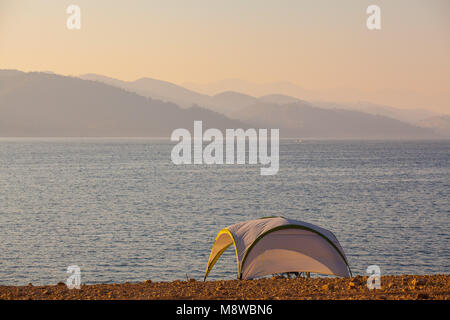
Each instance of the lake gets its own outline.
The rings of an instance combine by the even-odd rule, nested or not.
[[[53,284],[67,279],[66,269],[70,265],[80,265],[82,283],[136,282],[150,279],[154,281],[193,278],[202,280],[211,248],[217,232],[224,227],[241,221],[275,215],[309,222],[331,230],[343,246],[354,274],[365,274],[367,266],[375,264],[381,267],[381,274],[434,274],[450,272],[450,141],[302,141],[281,140],[280,145],[280,168],[278,174],[271,176],[260,176],[260,165],[173,165],[170,159],[173,143],[158,139],[98,138],[48,139],[0,138],[0,285]],[[212,270],[209,279],[235,279],[237,272],[233,248],[229,248]]]

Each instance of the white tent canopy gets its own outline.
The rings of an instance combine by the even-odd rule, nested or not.
[[[234,245],[236,254],[238,274],[238,279],[251,279],[272,274],[288,272],[311,272],[346,277],[352,275],[343,249],[332,232],[312,224],[281,217],[270,217],[238,223],[225,228],[218,233],[211,251],[205,274],[205,279],[218,259],[229,246]]]

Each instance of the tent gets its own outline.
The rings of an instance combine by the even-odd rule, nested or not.
[[[213,245],[208,262],[204,279],[205,280],[216,262],[227,248],[233,245],[235,250],[237,263],[238,279],[251,279],[277,273],[292,272],[310,272],[347,277],[352,275],[344,252],[337,239],[332,232],[312,224],[281,217],[268,217],[234,224],[221,230],[218,234]]]

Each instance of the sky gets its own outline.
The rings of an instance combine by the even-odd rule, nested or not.
[[[95,73],[126,80],[148,77],[182,84],[187,82],[205,84],[231,78],[260,83],[287,81],[306,89],[322,93],[324,97],[341,101],[359,100],[392,105],[401,108],[422,108],[450,114],[450,0],[399,0],[393,1],[371,0],[310,0],[225,0],[125,0],[0,0],[0,68],[27,71],[51,71],[59,74],[72,75]],[[381,30],[368,30],[366,26],[367,6],[375,4],[381,8]],[[81,30],[68,30],[66,9],[71,3],[81,7]]]

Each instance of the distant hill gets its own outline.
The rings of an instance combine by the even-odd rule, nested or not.
[[[329,109],[342,109],[358,111],[367,113],[375,115],[379,115],[388,117],[412,124],[415,124],[420,121],[438,115],[437,113],[423,109],[403,109],[395,108],[390,106],[375,104],[367,102],[346,103],[346,104],[341,103],[327,102],[314,102],[315,105],[321,107]]]
[[[211,109],[229,116],[243,108],[251,105],[257,102],[258,98],[237,92],[231,91],[227,91],[215,95],[211,97],[209,102],[207,103],[207,107]]]
[[[81,79],[97,81],[116,86],[131,92],[133,92],[143,96],[168,102],[172,102],[184,108],[190,107],[194,105],[204,106],[209,104],[210,98],[209,96],[200,94],[169,82],[150,78],[142,78],[135,81],[124,81],[95,74],[86,74],[79,76]]]
[[[435,128],[428,128],[425,123],[420,127],[387,117],[351,110],[320,108],[306,101],[280,94],[265,95],[259,98],[237,92],[230,91],[210,96],[199,94],[167,82],[146,78],[130,82],[94,75],[84,75],[83,79],[46,73],[27,73],[11,70],[0,71],[0,136],[140,136],[169,137],[174,128],[192,128],[194,120],[203,120],[205,127],[224,128],[279,128],[281,137],[320,138],[395,139],[436,138]],[[185,102],[185,107],[181,108],[173,102],[179,99]]]
[[[304,101],[300,101],[296,103],[280,105],[265,103],[258,103],[243,109],[233,115],[237,118],[254,126],[280,128],[285,137],[324,138],[340,138],[344,139],[348,138],[377,139],[400,139],[433,138],[437,137],[431,130],[404,123],[400,121],[386,117],[373,115],[361,112],[335,109],[333,110],[316,107]]]
[[[450,116],[444,115],[443,116],[439,116],[431,117],[427,119],[420,121],[417,124],[418,126],[434,130],[436,133],[442,135],[443,137],[450,138]]]
[[[168,102],[172,102],[183,108],[190,107],[194,105],[198,106],[218,112],[228,116],[236,112],[241,109],[257,102],[258,98],[249,95],[234,91],[225,91],[211,96],[198,93],[169,82],[147,78],[142,78],[135,81],[124,81],[95,74],[86,74],[79,76],[82,79],[96,81],[112,85],[143,96],[161,100]],[[272,99],[276,99],[275,96],[283,96],[274,94]],[[269,95],[263,99],[270,99]],[[291,99],[295,98],[287,97]]]
[[[259,101],[266,103],[272,103],[281,105],[286,104],[294,103],[304,101],[290,96],[279,94],[268,94],[270,95],[266,95],[259,97]]]
[[[222,129],[240,127],[246,127],[241,122],[229,119],[223,115],[197,107],[182,109],[174,104],[144,97],[104,83],[63,76],[44,73],[28,73],[8,71],[0,71],[0,136],[59,136],[63,137],[78,136],[136,136],[169,137],[174,128],[186,128],[192,131],[193,120],[204,120],[204,127],[212,127]]]
[[[226,91],[232,91],[239,92],[256,97],[260,97],[274,94],[287,96],[311,102],[319,107],[330,108],[327,104],[335,104],[332,108],[353,110],[391,117],[405,122],[414,123],[432,116],[441,115],[429,111],[431,106],[442,108],[442,97],[446,96],[450,99],[449,92],[442,91],[434,96],[426,96],[420,90],[416,91],[397,89],[399,88],[371,89],[364,90],[356,88],[343,87],[338,82],[333,86],[311,89],[307,89],[292,82],[286,81],[279,81],[259,83],[235,78],[233,79],[226,79],[208,83],[201,83],[185,82],[182,86],[188,89],[207,95],[212,95]],[[387,101],[391,101],[389,105],[384,105]],[[306,78],[305,83],[310,82]],[[324,100],[326,104],[321,104]],[[396,107],[401,105],[401,109]],[[272,103],[275,101],[266,101]],[[436,96],[440,96],[439,100]]]
[[[229,116],[241,109],[259,101],[265,103],[271,103],[280,105],[299,102],[307,100],[316,107],[328,109],[338,109],[358,111],[388,117],[412,124],[441,114],[423,109],[401,109],[385,105],[376,104],[368,102],[355,102],[341,103],[312,100],[311,92],[307,91],[289,82],[279,82],[268,84],[255,84],[237,79],[224,80],[210,85],[210,92],[214,88],[233,88],[233,90],[221,91],[211,96],[199,93],[165,81],[146,78],[128,82],[93,74],[81,75],[80,78],[99,81],[120,87],[144,96],[171,102],[184,107],[189,107],[195,104],[205,108],[213,110]],[[241,93],[251,91],[256,94],[252,95]],[[297,98],[300,93],[304,94],[303,99]]]
[[[200,94],[169,82],[148,78],[142,78],[135,81],[124,81],[95,74],[87,74],[79,76],[81,79],[97,81],[115,86],[140,95],[151,98],[174,103],[183,108],[190,107],[194,105],[199,106],[228,115],[232,112],[234,112],[243,107],[249,106],[257,100],[256,98],[248,95],[237,92],[229,91],[224,92],[211,96]]]
[[[184,83],[183,86],[191,90],[205,94],[212,95],[222,92],[227,91],[243,92],[244,93],[255,97],[259,97],[270,94],[279,94],[308,100],[317,97],[317,93],[302,88],[295,84],[285,81],[281,81],[269,83],[254,83],[239,79],[227,79],[207,84]]]

